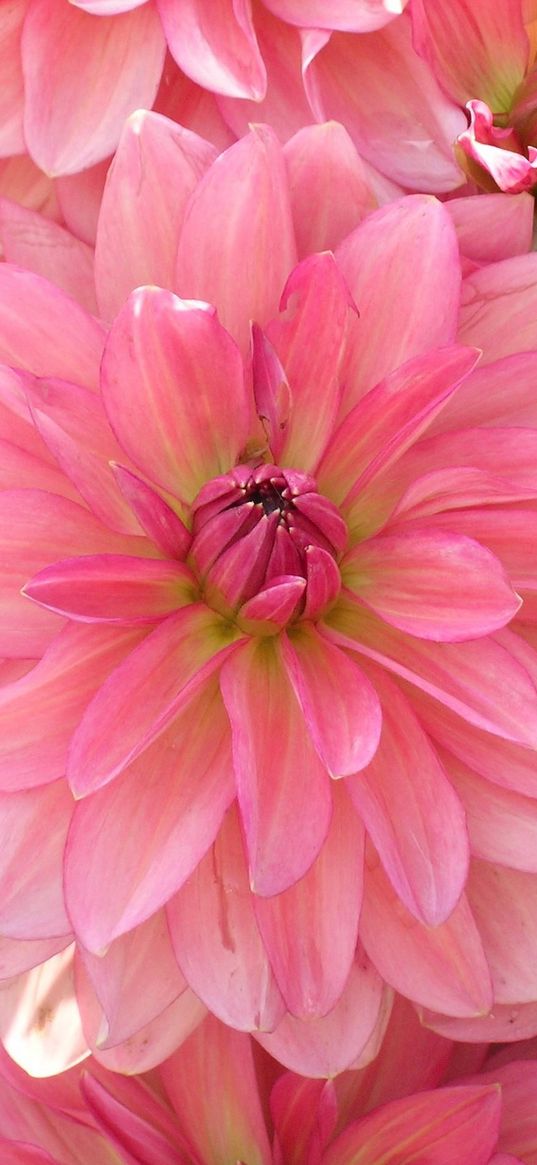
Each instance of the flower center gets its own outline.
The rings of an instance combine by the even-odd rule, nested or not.
[[[259,632],[274,630],[298,618],[316,619],[336,598],[341,586],[337,562],[346,545],[347,528],[336,507],[318,491],[314,478],[305,473],[264,464],[257,467],[242,465],[204,486],[193,503],[193,541],[190,558],[208,603],[223,614],[236,618],[254,632],[259,621]]]

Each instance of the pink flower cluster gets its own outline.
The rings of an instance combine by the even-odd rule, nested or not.
[[[107,0],[9,0],[0,6],[0,1012],[0,1158],[14,1165],[537,1165],[537,255],[533,249],[537,153],[537,3],[532,0]]]

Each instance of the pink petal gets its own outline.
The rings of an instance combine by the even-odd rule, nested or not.
[[[238,612],[237,621],[242,630],[250,634],[272,634],[284,628],[298,611],[307,584],[304,578],[289,576],[281,576],[279,581],[272,581],[242,606]]]
[[[128,1098],[119,1099],[114,1093],[116,1089],[110,1079],[98,1080],[89,1072],[81,1076],[81,1091],[88,1108],[107,1137],[120,1152],[123,1165],[140,1165],[140,1153],[144,1153],[143,1161],[150,1161],[157,1165],[183,1165],[185,1158],[179,1155],[182,1147],[182,1138],[173,1118],[156,1099],[152,1098],[147,1119],[145,1110],[148,1106],[148,1094],[143,1084],[134,1078],[128,1081],[131,1090]],[[132,1109],[122,1102],[124,1099],[132,1102]]]
[[[284,430],[281,457],[284,463],[307,471],[315,467],[330,437],[340,400],[339,366],[351,310],[353,305],[347,288],[330,253],[308,257],[293,272],[285,286],[280,305],[283,315],[273,321],[267,330],[268,338],[275,348],[284,368],[289,383],[292,405]]]
[[[286,1011],[256,923],[253,898],[249,890],[247,869],[237,813],[233,809],[227,816],[213,847],[168,905],[167,910],[171,936],[177,960],[190,986],[216,1016],[232,1027],[247,1031],[258,1028],[272,1030]],[[199,918],[205,920],[199,928]]]
[[[234,1032],[209,1016],[183,1046],[160,1070],[164,1086],[195,1159],[203,1162],[220,1161],[243,1161],[258,1165],[270,1165],[272,1160],[261,1103],[252,1041],[245,1034]]]
[[[22,121],[24,98],[23,79],[20,58],[20,40],[27,7],[27,0],[17,0],[9,5],[3,5],[0,14],[0,54],[2,62],[2,83],[0,99],[0,155],[5,156],[22,153],[25,148]]]
[[[132,1075],[148,1072],[162,1063],[184,1042],[203,1019],[206,1013],[204,1006],[188,988],[161,1013],[128,1039],[106,1050],[97,1048],[95,1038],[100,1018],[99,1008],[95,1014],[84,1006],[84,1026],[88,1028],[88,1040],[91,1044],[95,1060],[110,1072]],[[81,998],[81,1008],[87,1001]]]
[[[54,187],[63,219],[71,232],[88,244],[95,246],[98,221],[106,177],[111,159],[106,159],[78,173],[61,177],[54,180]]]
[[[315,252],[332,250],[360,223],[367,213],[375,209],[376,200],[369,183],[366,169],[350,137],[342,125],[334,121],[319,125],[308,126],[298,131],[285,145],[284,153],[289,179],[291,203],[299,259]],[[345,197],[333,198],[334,189],[345,190]]]
[[[507,195],[497,194],[483,194],[479,198],[469,197],[450,199],[446,204],[456,228],[461,254],[467,260],[470,271],[477,265],[502,260],[520,254],[526,254],[531,248],[531,237],[533,217],[533,206],[530,194]]]
[[[332,1077],[352,1065],[366,1046],[378,1020],[379,1014],[386,1006],[381,979],[360,948],[344,990],[338,1002],[329,1014],[321,1018],[301,1020],[288,1014],[271,1034],[257,1033],[255,1038],[268,1053],[294,1072],[312,1077]]]
[[[103,316],[112,319],[134,288],[147,283],[172,289],[179,232],[187,201],[197,183],[216,155],[214,148],[200,137],[158,114],[143,110],[134,113],[125,124],[106,182],[98,225],[95,258],[95,275],[100,309]]]
[[[344,789],[337,788],[334,799],[334,811],[328,836],[319,855],[306,875],[286,891],[270,898],[255,898],[255,910],[262,937],[289,1012],[303,1020],[326,1015],[337,1003],[344,990],[354,957],[361,904],[361,887],[363,872],[363,829],[357,817],[350,808]]]
[[[155,288],[144,288],[133,293],[111,328],[102,366],[104,400],[115,432],[122,446],[140,469],[158,484],[190,501],[206,481],[230,469],[235,463],[248,435],[249,414],[240,355],[234,343],[211,312],[181,300],[172,293]]]
[[[422,1023],[446,1038],[471,1042],[510,1042],[524,1039],[537,1035],[537,1004],[504,1005],[496,1004],[493,1012],[482,1017],[461,1019],[441,1015],[424,1010],[419,1010]]]
[[[405,996],[432,1009],[459,1017],[474,1016],[487,1013],[492,1004],[492,990],[489,971],[479,933],[466,899],[462,897],[447,921],[433,928],[421,924],[409,914],[390,886],[375,855],[371,854],[366,871],[365,894],[359,931],[369,956],[383,978]]]
[[[328,831],[331,812],[331,796],[327,773],[314,751],[302,714],[272,639],[249,641],[223,666],[221,678],[222,693],[231,724],[238,797],[246,838],[252,890],[267,897],[280,892],[294,884],[309,868],[319,852]],[[277,761],[278,780],[274,781],[274,743],[276,739],[282,742]]]
[[[57,616],[41,609],[20,594],[20,589],[28,579],[47,563],[70,553],[105,553],[109,551],[144,552],[143,540],[115,535],[105,527],[85,509],[66,498],[39,490],[8,490],[0,495],[0,602],[3,628],[1,640],[2,653],[28,658],[39,657],[61,625]]]
[[[472,640],[505,626],[520,608],[521,600],[512,587],[500,560],[477,541],[460,533],[448,532],[431,525],[376,537],[358,544],[342,561],[342,576],[345,584],[365,603],[390,624],[417,637],[442,642]]]
[[[282,652],[286,670],[319,757],[333,776],[346,776],[364,768],[373,758],[380,738],[381,724],[381,710],[377,695],[369,680],[349,656],[320,637],[313,626],[306,623],[282,640]]]
[[[498,512],[490,506],[479,508],[469,508],[461,513],[441,513],[435,517],[435,527],[452,536],[451,531],[456,525],[461,534],[476,539],[486,547],[500,560],[517,590],[522,593],[535,591],[537,584],[534,556],[531,549],[537,532],[537,514],[534,510],[515,508]],[[523,605],[520,616],[528,618]]]
[[[61,865],[66,836],[72,810],[72,802],[64,781],[41,789],[1,794],[0,875],[2,882],[2,898],[0,908],[0,932],[6,937],[26,940],[55,938],[67,935],[71,929],[63,903]]]
[[[474,344],[484,350],[484,362],[489,363],[516,352],[531,350],[537,348],[537,256],[533,253],[490,264],[476,271],[464,281],[461,300],[459,338],[462,343]]]
[[[498,736],[536,748],[535,728],[537,708],[537,694],[526,669],[518,663],[513,654],[489,637],[474,642],[433,644],[401,634],[355,604],[340,601],[337,608],[326,617],[323,633],[334,643],[366,655],[441,702],[469,722]]]
[[[502,1117],[498,1147],[506,1153],[517,1153],[517,1159],[530,1159],[534,1151],[535,1137],[535,1113],[534,1102],[536,1083],[536,1063],[526,1060],[527,1050],[522,1047],[523,1057],[522,1061],[501,1064],[501,1055],[495,1057],[489,1071],[482,1073],[483,1082],[500,1084],[502,1094]],[[506,1155],[504,1165],[511,1165],[513,1158]],[[509,1055],[512,1056],[512,1050],[508,1049]]]
[[[0,358],[4,363],[28,370],[39,376],[54,376],[93,388],[97,386],[104,335],[102,326],[65,293],[37,275],[2,262],[0,269],[0,296],[3,307],[0,323]]]
[[[214,681],[208,691],[201,694],[150,749],[110,786],[93,794],[75,807],[65,858],[65,892],[68,909],[76,930],[87,949],[98,954],[116,937],[147,919],[167,901],[190,875],[213,841],[234,794],[227,724]]]
[[[164,60],[165,44],[157,13],[151,4],[101,21],[61,0],[30,0],[23,33],[22,52],[26,100],[25,133],[27,147],[40,168],[53,175],[75,173],[108,156],[116,146],[124,119],[136,108],[152,105],[157,89]],[[53,62],[61,62],[61,68],[56,68]]]
[[[68,558],[43,569],[24,586],[23,593],[36,602],[48,609],[83,622],[109,621],[118,625],[143,624],[159,621],[195,599],[195,581],[189,569],[180,562],[145,559],[111,554]]]
[[[496,1147],[502,1109],[500,1088],[494,1085],[478,1087],[456,1087],[443,1089],[393,1101],[351,1125],[333,1141],[323,1158],[323,1165],[353,1165],[361,1159],[395,1165],[404,1161],[423,1161],[430,1165],[447,1165],[451,1160],[459,1165],[488,1165],[491,1153]]]
[[[88,312],[96,312],[96,302],[93,269],[93,253],[86,244],[49,219],[3,198],[0,202],[0,235],[5,259],[47,279],[73,298]]]
[[[149,538],[160,548],[166,558],[185,559],[192,541],[190,532],[174,509],[151,487],[136,474],[122,465],[112,463],[111,468],[118,485],[131,510]]]
[[[383,0],[335,0],[328,9],[323,0],[268,0],[264,0],[267,7],[281,19],[306,28],[318,28],[337,29],[350,32],[371,32],[382,27],[395,17],[405,6],[406,0],[398,0],[394,3],[387,3]]]
[[[433,73],[417,55],[412,44],[410,19],[404,15],[378,32],[365,36],[332,35],[316,32],[304,33],[304,83],[316,121],[336,120],[345,125],[362,157],[393,181],[408,189],[435,193],[450,191],[461,184],[463,176],[454,159],[452,145],[454,140],[466,127],[465,115],[450,100],[440,86]]]
[[[16,977],[41,964],[64,949],[72,940],[72,935],[39,940],[34,939],[28,940],[4,938],[0,938],[0,979],[4,980]]]
[[[444,759],[447,771],[465,809],[472,852],[477,857],[516,869],[537,873],[537,802],[534,797],[524,795],[509,788],[502,788],[484,780],[463,763],[447,754]],[[537,761],[528,753],[528,764],[532,761],[537,778]]]
[[[457,467],[450,469],[434,470],[416,479],[406,490],[393,512],[390,525],[399,524],[399,520],[414,522],[421,519],[428,519],[429,525],[442,527],[447,516],[449,522],[448,510],[457,510],[460,515],[460,509],[474,506],[516,502],[534,496],[536,491],[528,487],[512,485],[484,470],[467,467]],[[494,517],[500,516],[495,508]]]
[[[320,490],[339,503],[354,500],[359,507],[361,493],[365,485],[396,462],[419,438],[450,399],[476,364],[476,353],[470,349],[453,347],[413,357],[388,375],[365,394],[344,418],[332,438],[318,468],[317,475]]]
[[[470,375],[433,424],[434,431],[438,432],[476,426],[532,426],[537,426],[537,370],[533,352],[520,352],[509,356],[477,369]]]
[[[495,999],[499,1004],[532,1003],[536,997],[537,971],[537,925],[536,918],[537,880],[534,874],[519,870],[513,870],[476,860],[472,864],[468,887],[468,899],[478,926],[492,979]]]
[[[368,768],[358,776],[350,778],[346,786],[372,840],[394,889],[406,907],[420,921],[432,927],[444,922],[455,907],[466,882],[469,857],[464,811],[435,752],[400,689],[379,671],[374,674],[375,685],[382,696],[383,724],[380,746]]]
[[[464,104],[470,97],[478,97],[491,104],[498,113],[509,109],[512,96],[524,77],[528,64],[528,41],[523,22],[521,6],[511,4],[509,0],[486,0],[480,5],[478,25],[471,2],[467,0],[454,0],[449,7],[439,6],[432,0],[420,0],[411,6],[416,46],[434,70],[444,88],[460,103]]]
[[[125,1041],[159,1015],[184,992],[186,983],[177,965],[171,945],[164,913],[161,911],[126,935],[114,941],[104,956],[98,957],[81,949],[77,952],[81,980],[86,978],[96,996],[102,1012],[101,1024],[96,1041],[99,1048],[105,1050]],[[79,997],[81,985],[77,982]]]
[[[59,470],[43,461],[40,456],[35,456],[24,449],[10,442],[0,439],[0,489],[38,488],[67,497],[76,502],[80,500],[78,493]]]
[[[82,1031],[73,980],[73,947],[49,958],[47,962],[0,986],[0,1032],[5,1049],[16,1063],[32,1077],[48,1077],[63,1072],[87,1057],[90,1053]]]
[[[269,127],[257,127],[223,154],[200,182],[187,207],[177,257],[176,288],[182,296],[205,300],[216,305],[220,319],[246,353],[249,339],[249,322],[252,318],[263,327],[276,314],[283,286],[297,259],[285,166],[281,148]]]
[[[322,1150],[332,1137],[338,1116],[337,1103],[333,1082],[300,1077],[291,1072],[285,1072],[278,1077],[270,1096],[270,1113],[275,1127],[274,1153],[277,1160],[284,1160],[290,1165],[300,1165],[304,1162],[319,1161]]]
[[[384,376],[411,358],[434,348],[453,343],[458,315],[460,287],[460,270],[456,235],[448,211],[434,199],[416,195],[383,208],[368,217],[337,249],[337,261],[360,313],[360,325],[353,334],[347,375],[349,407]],[[392,325],[396,316],[397,328]]]
[[[212,0],[210,21],[203,0],[184,0],[179,7],[171,0],[157,0],[157,5],[170,51],[182,70],[204,88],[234,97],[262,99],[265,93],[266,73],[256,39],[249,0]]]
[[[11,791],[48,783],[64,775],[70,738],[88,702],[109,673],[131,648],[139,642],[142,633],[138,631],[68,625],[59,634],[33,669],[24,677],[0,689],[0,736],[2,740],[0,759],[0,789]]]
[[[251,334],[252,348],[252,377],[256,411],[264,431],[275,463],[279,461],[285,438],[285,430],[289,422],[291,395],[286,373],[273,346],[259,326],[253,322]]]

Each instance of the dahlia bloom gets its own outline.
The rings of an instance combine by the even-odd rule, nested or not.
[[[189,103],[189,77],[198,87],[232,99],[261,103],[270,87],[270,110],[283,104],[292,129],[296,127],[296,101],[307,122],[307,99],[300,93],[302,42],[312,36],[328,40],[335,29],[346,38],[380,29],[402,12],[407,0],[339,0],[326,6],[323,0],[180,0],[69,0],[14,0],[0,8],[0,59],[2,63],[2,93],[0,97],[0,156],[18,155],[27,150],[41,169],[52,175],[76,173],[109,156],[115,148],[124,119],[137,107],[151,107],[168,85],[164,71],[167,50],[182,73],[177,82],[182,113]],[[269,121],[269,108],[262,115]]]
[[[473,4],[460,0],[448,6],[439,5],[433,0],[418,0],[411,6],[415,45],[450,98],[468,110],[470,124],[457,138],[456,153],[468,176],[484,189],[492,191],[498,189],[512,193],[533,189],[536,183],[537,108],[535,58],[535,21],[537,14],[533,0],[503,0],[499,3],[487,1],[480,5],[477,21]]]
[[[465,1063],[448,1042],[421,1031],[403,1010],[390,1036],[392,1053],[399,1070],[398,1089],[387,1061],[380,1064],[373,1085],[367,1071],[348,1072],[329,1082],[298,1077],[264,1056],[246,1034],[233,1032],[210,1017],[158,1071],[138,1078],[122,1078],[103,1069],[93,1060],[53,1081],[31,1081],[5,1059],[0,1063],[0,1111],[2,1119],[2,1160],[23,1165],[52,1161],[56,1165],[86,1165],[87,1160],[103,1165],[119,1162],[125,1165],[192,1165],[215,1165],[222,1161],[243,1161],[257,1165],[350,1165],[361,1160],[369,1165],[407,1165],[418,1159],[434,1165],[508,1165],[534,1165],[537,1151],[536,1091],[537,1063],[530,1060],[502,1062],[502,1056],[487,1057],[486,1046]]]
[[[132,122],[107,184],[98,227],[93,293],[79,245],[42,247],[56,226],[47,222],[33,252],[19,207],[2,206],[2,238],[7,255],[48,270],[58,284],[5,262],[0,268],[2,377],[1,652],[6,661],[0,698],[2,823],[0,1028],[8,1051],[38,1074],[46,1071],[61,1014],[77,994],[82,1020],[54,1070],[87,1055],[88,1044],[108,1067],[141,1071],[166,1058],[210,1009],[231,1026],[252,1031],[271,1054],[296,1071],[324,1077],[373,1058],[382,1040],[395,989],[423,1009],[426,1022],[493,1039],[535,1032],[535,752],[537,728],[533,530],[535,496],[535,254],[516,254],[531,244],[531,199],[468,199],[446,208],[430,197],[410,197],[369,215],[349,141],[340,127],[315,127],[282,149],[270,131],[259,128],[215,160],[211,146],[153,114]],[[315,150],[322,139],[346,175],[354,199],[312,202],[307,223],[301,209],[323,181]],[[95,294],[109,331],[59,286],[85,300]],[[469,275],[462,286],[457,228]]]

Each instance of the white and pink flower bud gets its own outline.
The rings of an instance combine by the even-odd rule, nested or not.
[[[203,588],[205,600],[214,608],[227,616],[238,617],[248,630],[270,633],[299,618],[316,619],[335,601],[341,586],[338,562],[347,542],[347,528],[336,507],[318,492],[314,478],[307,474],[269,464],[257,466],[239,465],[228,474],[212,480],[199,493],[193,505],[193,541],[190,560]]]

